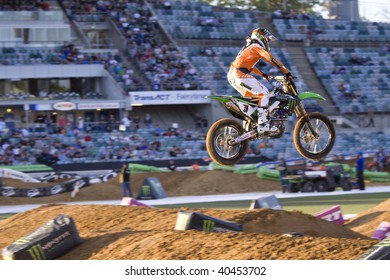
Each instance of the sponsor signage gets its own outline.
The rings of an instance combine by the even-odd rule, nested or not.
[[[210,103],[210,99],[204,98],[212,93],[208,90],[200,90],[198,91],[155,91],[133,92],[129,92],[131,99],[131,106],[150,105],[164,105],[187,104],[203,104]]]
[[[76,108],[76,104],[72,102],[68,102],[64,101],[62,102],[58,102],[53,104],[53,109],[60,111],[66,111],[75,110]]]
[[[77,107],[78,107],[79,110],[87,110],[104,109],[119,109],[120,107],[120,106],[119,102],[112,102],[106,103],[102,102],[104,103],[79,103]]]
[[[24,110],[38,111],[49,111],[53,110],[53,105],[51,104],[25,104]]]

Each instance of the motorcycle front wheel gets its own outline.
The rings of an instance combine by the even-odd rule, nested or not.
[[[217,121],[209,128],[206,138],[206,146],[208,153],[212,160],[221,165],[234,165],[242,159],[246,153],[248,146],[249,139],[233,144],[234,139],[240,136],[244,133],[244,129],[240,123],[232,119],[225,118]]]
[[[316,133],[316,136],[312,133],[305,117],[301,117],[297,122],[294,129],[294,144],[298,152],[304,157],[313,160],[317,160],[326,157],[333,147],[335,142],[336,136],[335,129],[328,117],[320,113],[310,113],[308,115],[311,125]]]

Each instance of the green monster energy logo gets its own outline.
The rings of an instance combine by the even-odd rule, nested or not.
[[[34,260],[42,260],[46,259],[46,257],[43,251],[41,244],[37,244],[31,247],[31,248],[27,250],[30,254]]]
[[[288,106],[289,110],[293,110],[296,104],[296,100],[294,99],[289,99],[289,103]]]
[[[210,220],[203,220],[203,231],[206,232],[213,232],[214,230],[215,222]]]
[[[149,196],[151,193],[151,189],[149,185],[143,185],[142,188],[142,192],[144,195]]]

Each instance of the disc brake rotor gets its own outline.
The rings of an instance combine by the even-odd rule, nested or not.
[[[301,138],[302,147],[307,151],[311,153],[316,154],[321,152],[325,150],[329,144],[331,140],[331,134],[329,129],[323,121],[319,119],[311,119],[311,123],[313,128],[317,135],[313,135],[313,134],[307,124],[304,125],[301,131],[300,140]]]
[[[221,128],[217,130],[214,142],[215,149],[218,154],[222,157],[227,158],[233,158],[239,153],[240,149],[240,144],[235,144],[233,145],[231,144],[236,137],[239,136],[239,131],[233,127],[229,126],[226,126]]]

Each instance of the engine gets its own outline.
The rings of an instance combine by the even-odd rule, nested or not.
[[[271,123],[272,126],[277,127],[277,131],[273,132],[269,132],[265,133],[265,136],[268,137],[275,138],[279,138],[283,136],[285,129],[284,121],[286,121],[289,115],[287,111],[283,108],[276,108],[270,113]]]

